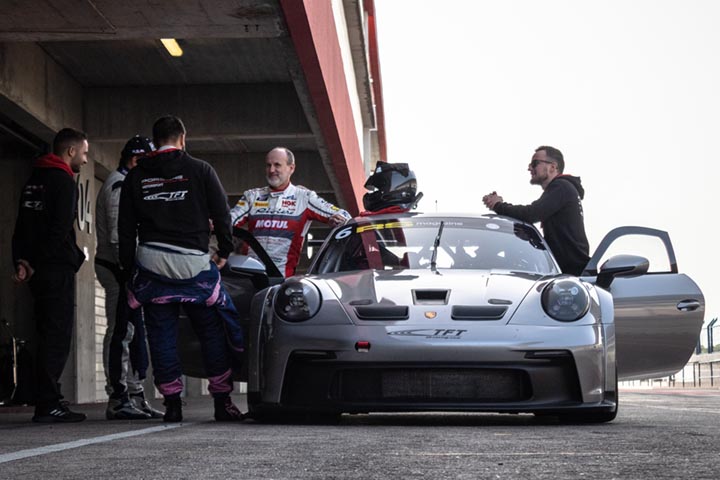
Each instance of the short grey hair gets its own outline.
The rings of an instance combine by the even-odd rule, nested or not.
[[[270,151],[275,150],[281,150],[285,152],[287,160],[287,164],[290,165],[295,164],[295,157],[292,151],[289,149],[285,147],[275,147]]]

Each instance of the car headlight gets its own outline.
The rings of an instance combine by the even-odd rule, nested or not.
[[[277,315],[282,319],[289,322],[301,322],[310,319],[319,311],[322,299],[318,288],[310,282],[305,280],[290,280],[281,284],[274,299],[274,309]]]
[[[583,285],[578,281],[574,279],[559,279],[550,282],[543,290],[541,298],[543,309],[549,316],[556,320],[566,322],[571,322],[579,319],[585,315],[589,309],[590,301],[589,293]]]

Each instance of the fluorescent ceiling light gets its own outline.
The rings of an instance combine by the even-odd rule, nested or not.
[[[160,39],[163,45],[172,57],[179,57],[183,55],[183,51],[175,39],[171,38],[167,39]]]

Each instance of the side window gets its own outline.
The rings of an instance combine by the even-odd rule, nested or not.
[[[636,255],[644,257],[649,260],[649,268],[648,273],[667,273],[671,272],[670,262],[664,245],[661,239],[657,237],[642,235],[626,235],[614,240],[599,260],[598,266],[601,266],[606,260],[615,255],[624,254]]]
[[[368,261],[362,239],[361,235],[345,235],[340,231],[323,252],[319,258],[315,270],[318,273],[329,273],[358,270],[365,270],[369,268]],[[374,236],[374,231],[369,233]]]
[[[338,271],[344,271],[365,270],[370,268],[369,263],[363,243],[360,235],[354,235],[344,243],[344,251],[339,266]]]
[[[313,273],[331,273],[337,271],[337,267],[343,251],[339,248],[338,249],[337,242],[328,246],[317,260]]]

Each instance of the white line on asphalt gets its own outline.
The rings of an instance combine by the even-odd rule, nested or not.
[[[548,456],[547,451],[539,451],[535,452],[431,452],[403,453],[403,455],[410,456],[429,456],[434,457],[455,456],[459,457],[463,456],[486,457],[508,456],[509,457],[532,456]],[[586,452],[565,452],[560,451],[551,453],[555,456],[588,457],[603,456],[626,456],[630,455],[637,456],[646,456],[655,455],[655,452],[634,452],[632,453],[624,452],[590,451]]]
[[[147,428],[143,429],[114,434],[68,442],[36,448],[28,449],[6,454],[0,455],[0,463],[4,463],[16,460],[82,447],[88,445],[97,444],[130,437],[152,433],[180,427],[192,425],[192,423],[181,423]]]

